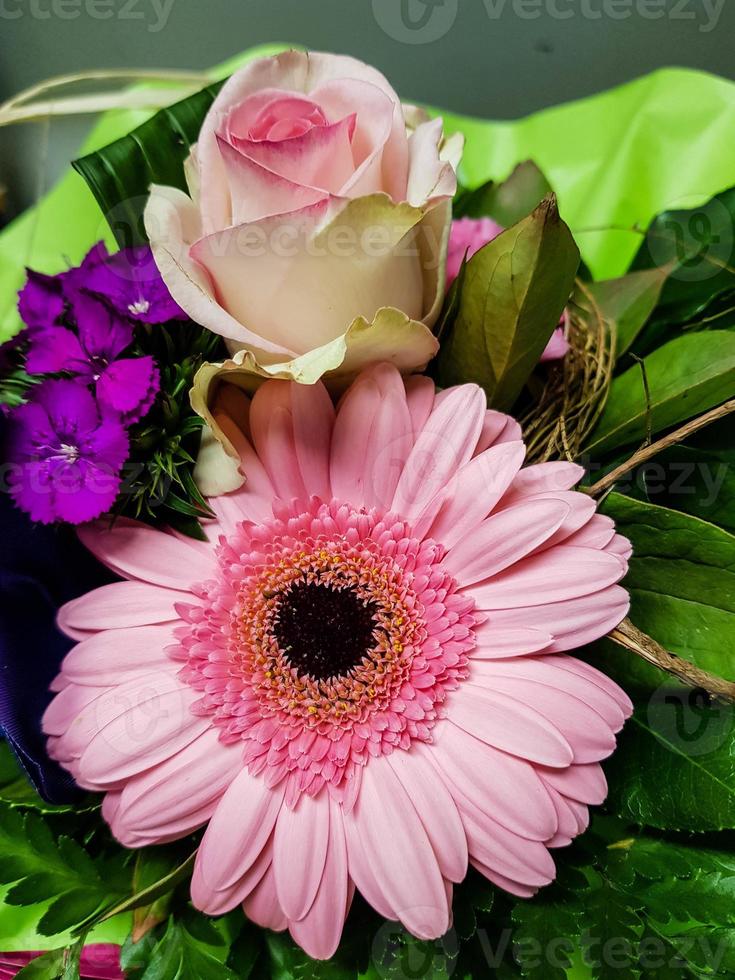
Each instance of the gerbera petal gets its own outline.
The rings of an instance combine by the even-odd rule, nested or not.
[[[526,839],[514,833],[486,815],[461,794],[457,792],[457,802],[469,844],[470,860],[474,863],[478,861],[496,873],[504,875],[528,886],[537,887],[547,884],[555,877],[555,865],[545,843]]]
[[[297,920],[304,917],[314,901],[324,872],[329,836],[330,810],[328,794],[323,793],[315,799],[302,795],[294,808],[287,806],[281,808],[276,822],[273,846],[273,865],[277,892],[280,906],[289,919]],[[296,866],[300,872],[294,874]]]
[[[277,892],[274,871],[272,863],[266,870],[255,887],[248,893],[243,902],[243,908],[248,918],[263,928],[270,929],[275,932],[284,931],[288,925],[288,920],[280,905]]]
[[[574,759],[573,749],[560,730],[526,703],[507,696],[500,692],[466,682],[453,697],[449,709],[449,716],[453,724],[485,743],[510,754],[535,763],[556,767],[567,767]]]
[[[396,774],[411,800],[430,840],[441,872],[444,877],[454,882],[461,882],[466,875],[468,856],[467,841],[456,805],[444,783],[436,778],[435,772],[426,760],[418,753],[394,752],[387,757],[389,764]]]
[[[318,959],[330,959],[336,951],[340,941],[350,899],[347,849],[340,805],[329,799],[330,812],[329,821],[329,838],[324,868],[315,898],[307,914],[297,921],[289,921],[289,929],[295,941],[312,957]]]
[[[545,784],[552,788],[565,797],[589,805],[602,803],[607,795],[607,783],[602,768],[599,764],[573,765],[566,770],[539,769],[539,776]]]
[[[552,635],[537,629],[519,627],[515,628],[496,626],[492,618],[489,618],[474,628],[477,645],[472,654],[472,658],[482,660],[486,659],[505,658],[513,656],[524,656],[542,651],[550,647],[554,639]]]
[[[601,716],[613,732],[620,731],[627,715],[617,695],[596,682],[594,674],[600,674],[594,670],[591,677],[574,671],[567,662],[573,658],[554,655],[509,660],[481,661],[473,662],[473,672],[481,676],[488,686],[493,687],[499,677],[513,678],[529,684],[539,683],[567,693],[585,703]]]
[[[495,819],[508,829],[531,840],[546,840],[556,832],[557,822],[555,810],[542,782],[531,764],[507,754],[462,731],[447,719],[437,728],[432,751],[427,751],[423,745],[417,747],[443,775],[452,790],[453,785],[485,814]],[[493,779],[486,778],[492,771]]]
[[[391,509],[412,522],[416,534],[422,524],[428,529],[443,498],[439,494],[453,480],[458,469],[472,457],[482,429],[486,405],[484,392],[475,385],[467,384],[443,392],[444,398],[435,400],[435,406],[424,427],[418,435],[396,489]]]
[[[198,851],[191,886],[192,901],[197,908],[209,914],[221,914],[239,903],[252,885],[245,880],[247,873],[268,843],[283,801],[283,786],[268,789],[263,780],[250,774],[247,769],[242,769],[222,797],[210,821]]]
[[[493,410],[487,410],[484,417],[481,433],[476,446],[474,454],[478,455],[493,446],[509,442],[522,441],[522,431],[520,426],[514,419],[507,415]]]
[[[95,633],[75,646],[66,657],[63,664],[63,673],[70,680],[78,684],[89,686],[114,686],[128,679],[129,674],[149,671],[158,667],[165,669],[170,666],[170,659],[164,651],[174,640],[174,624],[143,626]]]
[[[529,606],[493,610],[484,624],[477,630],[480,636],[486,628],[498,630],[528,628],[545,632],[554,636],[550,652],[560,652],[578,648],[603,636],[620,623],[628,612],[629,600],[627,592],[617,584],[586,595],[555,602],[544,602]]]
[[[504,503],[509,505],[527,497],[546,492],[553,492],[568,491],[579,483],[584,475],[584,468],[577,464],[565,461],[550,461],[529,466],[519,472],[509,487],[504,499]]]
[[[539,500],[521,504],[492,515],[471,531],[449,550],[445,563],[462,588],[487,579],[515,564],[543,543],[548,542],[569,516],[569,506],[564,502]]]
[[[502,676],[492,676],[492,695],[501,695],[517,704],[525,704],[537,714],[545,718],[562,734],[573,753],[573,761],[577,763],[597,762],[609,756],[615,747],[614,730],[606,720],[587,703],[558,687],[535,683],[523,678],[511,678]]]
[[[562,545],[529,557],[489,581],[469,587],[471,594],[480,609],[495,610],[527,607],[561,601],[597,592],[621,579],[626,572],[623,563],[613,555],[588,549]]]
[[[83,631],[115,629],[123,629],[136,626],[167,622],[180,619],[174,607],[177,602],[190,601],[190,593],[153,585],[146,582],[128,581],[112,583],[101,587],[62,606],[58,615],[58,624],[61,630],[75,638]]]
[[[429,536],[441,542],[445,547],[450,548],[482,522],[493,510],[522,464],[525,454],[525,446],[520,442],[510,442],[493,447],[474,457],[458,471],[455,485],[451,494],[447,494],[428,532]]]
[[[111,787],[153,766],[161,763],[186,746],[210,727],[208,719],[195,716],[190,709],[197,695],[173,676],[160,672],[141,676],[115,690],[111,698],[100,698],[94,705],[98,728],[80,758],[80,781],[102,787]],[[120,701],[125,706],[119,711]],[[104,720],[112,714],[110,722]]]
[[[406,791],[385,758],[371,759],[365,770],[359,798],[352,812],[344,817],[345,824],[353,826],[362,839],[370,856],[375,876],[397,916],[407,929],[420,938],[433,939],[445,933],[449,923],[449,911],[443,880],[431,843]]]
[[[127,833],[149,837],[152,841],[190,833],[211,817],[222,795],[242,768],[242,752],[239,746],[222,744],[215,729],[208,729],[166,761],[130,780],[121,793],[113,827],[115,834],[123,840]]]
[[[214,553],[207,559],[202,552],[174,536],[140,523],[120,518],[113,526],[103,523],[91,524],[80,528],[78,532],[81,541],[96,557],[115,572],[127,578],[136,579],[177,590],[188,591],[194,583],[206,580],[213,574],[216,566]]]

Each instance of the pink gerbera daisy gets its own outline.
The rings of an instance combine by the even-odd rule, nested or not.
[[[583,471],[571,463],[553,462],[526,467],[519,425],[486,407],[484,392],[470,384],[437,393],[428,378],[402,379],[396,368],[382,364],[361,374],[335,410],[325,388],[271,380],[251,400],[235,388],[224,388],[215,416],[242,458],[245,487],[210,501],[217,515],[204,544],[130,522],[83,528],[81,537],[94,553],[128,581],[105,586],[63,607],[60,625],[81,642],[67,655],[44,721],[51,752],[85,788],[107,792],[102,811],[119,841],[132,847],[173,840],[206,825],[190,889],[195,906],[215,916],[240,904],[253,921],[275,930],[287,929],[311,956],[327,959],[336,950],[355,887],[378,912],[423,938],[439,937],[450,925],[452,884],[464,879],[469,861],[494,883],[518,896],[530,896],[556,874],[549,849],[567,844],[587,826],[587,805],[601,803],[607,790],[599,761],[610,754],[631,702],[610,679],[565,652],[604,635],[626,615],[629,599],[620,586],[630,547],[589,497],[571,490]]]

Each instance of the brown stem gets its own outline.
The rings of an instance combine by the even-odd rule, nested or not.
[[[634,653],[655,666],[677,677],[689,686],[703,689],[716,698],[735,703],[735,684],[701,669],[690,662],[668,651],[649,636],[637,628],[627,617],[618,627],[609,634],[609,638],[619,645]]]
[[[590,487],[582,488],[588,494],[596,496],[613,486],[616,481],[639,465],[645,462],[670,446],[680,443],[690,436],[703,428],[735,411],[735,399],[732,399],[722,405],[692,420],[672,433],[649,445],[643,447],[633,454],[628,460],[617,467]]]

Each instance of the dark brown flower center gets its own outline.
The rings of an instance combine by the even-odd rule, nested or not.
[[[314,582],[297,582],[281,595],[273,625],[273,633],[285,657],[302,674],[321,680],[345,674],[358,665],[375,645],[374,631],[377,626],[376,614],[378,606],[359,597],[352,588],[337,589]]]

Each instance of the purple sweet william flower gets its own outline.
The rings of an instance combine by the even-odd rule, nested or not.
[[[89,252],[79,268],[67,274],[66,287],[81,288],[102,298],[119,314],[134,321],[152,324],[159,324],[174,319],[187,319],[187,316],[171,296],[159,273],[150,248],[146,246],[123,249],[110,256],[103,242],[98,242]]]
[[[97,403],[89,390],[81,384],[67,380],[49,380],[32,392],[31,400],[13,412],[8,457],[11,466],[9,474],[10,492],[17,505],[27,512],[32,519],[45,524],[60,521],[77,524],[93,519],[109,509],[116,499],[121,480],[120,470],[127,457],[129,449],[127,433],[122,422]]]
[[[50,276],[27,269],[27,282],[18,294],[18,309],[22,319],[30,331],[60,322],[65,308],[65,301],[63,291],[63,274],[58,276]]]
[[[159,387],[159,373],[152,356],[120,358],[120,354],[133,342],[133,325],[122,319],[102,302],[80,290],[73,298],[71,317],[76,321],[77,333],[62,326],[50,326],[34,330],[26,361],[26,370],[31,374],[51,374],[66,372],[95,387],[97,400],[121,415],[128,425],[138,420],[150,409]]]

